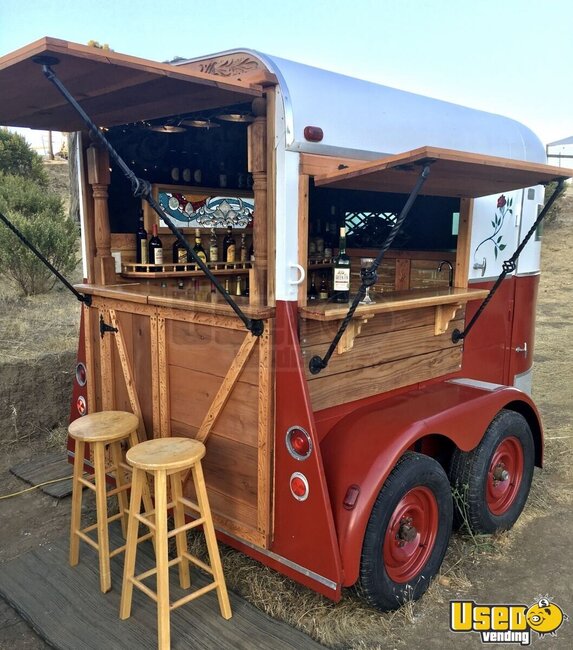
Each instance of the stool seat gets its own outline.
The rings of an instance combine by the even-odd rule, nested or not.
[[[164,470],[170,472],[189,468],[204,457],[206,449],[203,443],[194,439],[179,437],[170,437],[149,440],[141,443],[128,450],[126,457],[129,464],[136,468],[151,471]]]
[[[76,420],[69,425],[68,432],[75,439],[90,443],[106,441],[104,442],[110,442],[128,437],[138,428],[139,422],[137,416],[132,413],[120,411],[105,411],[88,414]]]

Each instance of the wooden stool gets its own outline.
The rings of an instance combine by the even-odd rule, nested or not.
[[[128,451],[126,457],[133,469],[123,581],[120,608],[120,619],[127,619],[131,613],[132,594],[134,585],[157,602],[158,633],[159,649],[170,648],[170,611],[216,588],[221,615],[228,620],[232,615],[208,501],[201,460],[205,454],[205,444],[193,439],[172,437],[150,440],[139,444]],[[171,604],[169,600],[169,567],[178,564],[181,588],[190,588],[189,561],[198,566],[213,576],[213,581],[204,587],[188,594]],[[137,545],[138,522],[143,523],[155,533],[156,568],[134,576]],[[188,552],[186,530],[202,525],[209,555],[210,567]],[[155,503],[154,522],[146,515],[140,514],[142,491],[147,482],[147,473],[154,478]],[[191,468],[197,499],[197,505],[182,496],[182,474]],[[168,540],[176,536],[177,557],[173,560],[168,560]],[[152,575],[157,575],[157,591],[154,592],[141,582]],[[175,529],[168,531],[167,517],[170,508],[174,510]],[[198,518],[185,524],[185,507],[194,511]],[[167,480],[168,476],[170,480],[172,501],[167,503]]]
[[[131,484],[125,477],[123,469],[129,469],[122,459],[121,441],[128,439],[131,446],[138,444],[137,430],[139,423],[138,417],[131,413],[119,411],[106,411],[86,415],[72,422],[67,430],[75,442],[69,562],[72,567],[78,565],[80,540],[84,541],[97,550],[99,557],[100,585],[101,591],[105,593],[111,589],[110,558],[125,550],[124,545],[110,553],[108,526],[110,522],[121,519],[122,529],[125,538],[127,523],[127,491]],[[81,529],[81,511],[83,490],[84,486],[96,492],[96,524]],[[116,488],[106,491],[105,446],[109,446],[112,465],[108,470],[116,478]],[[89,443],[93,451],[94,473],[84,479],[83,470],[86,443]],[[119,506],[119,513],[109,517],[107,507],[107,497],[117,495]],[[97,542],[87,534],[97,528]],[[151,500],[148,492],[149,506],[151,510]]]

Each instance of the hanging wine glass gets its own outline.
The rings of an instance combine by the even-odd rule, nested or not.
[[[361,268],[360,273],[362,281],[366,276],[367,271],[375,261],[375,258],[360,258]],[[365,295],[362,301],[360,301],[360,304],[370,305],[376,302],[370,297],[369,293],[370,287],[366,287]]]

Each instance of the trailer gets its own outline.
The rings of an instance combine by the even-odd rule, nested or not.
[[[83,303],[72,417],[107,409],[131,410],[140,418],[139,437],[190,436],[206,442],[205,474],[219,539],[337,602],[344,587],[356,585],[368,603],[385,610],[422,595],[441,565],[454,523],[484,534],[512,527],[528,498],[534,466],[542,466],[543,440],[541,419],[530,394],[541,241],[541,221],[556,193],[544,207],[544,185],[563,182],[573,171],[546,165],[545,148],[530,130],[510,119],[344,76],[245,49],[163,64],[47,37],[0,59],[0,124],[80,133],[75,159],[80,179],[84,283],[74,287]]]

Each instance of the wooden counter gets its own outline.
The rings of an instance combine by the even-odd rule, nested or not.
[[[353,318],[363,318],[377,314],[435,306],[454,305],[462,305],[471,300],[486,298],[488,290],[478,289],[448,288],[401,291],[375,296],[375,304],[369,305],[358,305]],[[324,321],[342,320],[348,312],[349,304],[343,304],[326,301],[317,301],[309,304],[299,310],[300,316],[305,319]]]
[[[211,314],[234,316],[234,312],[218,292],[205,291],[198,293],[191,289],[163,288],[159,286],[145,283],[122,283],[115,285],[78,284],[74,287],[81,293],[123,301]],[[274,316],[274,309],[269,307],[255,307],[249,306],[247,297],[239,296],[232,296],[236,303],[249,318],[262,319],[267,319]]]

